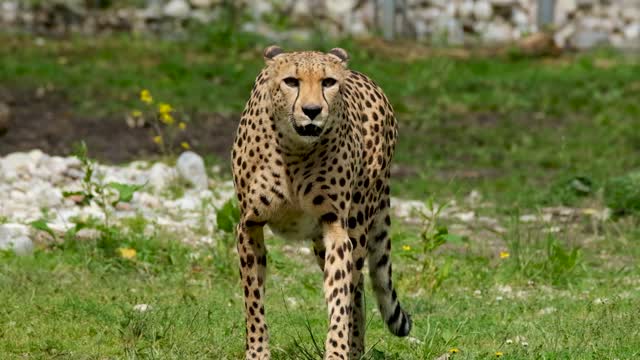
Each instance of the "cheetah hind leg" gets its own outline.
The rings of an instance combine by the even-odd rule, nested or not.
[[[380,312],[390,332],[397,336],[402,337],[407,336],[410,332],[412,325],[411,319],[408,313],[402,309],[395,290],[392,279],[392,267],[390,255],[390,240],[389,233],[390,221],[388,205],[386,208],[380,210],[376,216],[372,229],[368,237],[368,257],[369,271],[373,289],[376,297]]]

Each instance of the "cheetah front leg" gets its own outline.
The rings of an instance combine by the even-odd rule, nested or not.
[[[331,223],[325,223],[323,227],[323,241],[325,246],[324,285],[325,299],[328,307],[329,323],[329,328],[325,344],[325,359],[349,359],[350,345],[350,336],[352,324],[352,312],[354,301],[354,284],[359,282],[359,275],[354,270],[352,244],[345,229],[339,220]]]
[[[349,359],[360,359],[364,351],[364,340],[365,330],[364,326],[366,322],[364,304],[364,279],[361,275],[361,271],[366,255],[366,245],[359,248],[356,238],[350,238],[356,266],[353,272],[353,278],[358,277],[357,284],[352,295],[353,299],[353,304],[352,308],[349,334],[350,350]],[[313,243],[314,253],[320,269],[324,272],[325,268],[326,255],[326,251],[323,238],[320,236],[313,239]],[[366,241],[366,236],[362,235],[365,237],[360,237],[361,241]]]
[[[237,246],[240,262],[240,274],[243,285],[246,323],[245,354],[245,359],[258,359],[265,360],[270,359],[270,353],[268,345],[268,332],[265,317],[263,300],[265,294],[264,283],[266,279],[266,250],[263,237],[263,224],[259,224],[249,221],[244,221],[237,225]]]

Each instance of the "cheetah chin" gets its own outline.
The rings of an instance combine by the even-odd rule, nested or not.
[[[322,128],[313,124],[309,124],[305,126],[301,126],[294,124],[293,125],[294,129],[298,135],[305,137],[317,137],[321,135],[322,133]]]

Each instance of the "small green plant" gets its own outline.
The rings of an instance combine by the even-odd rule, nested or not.
[[[235,225],[239,222],[240,218],[240,212],[235,199],[230,199],[219,209],[217,210],[216,215],[217,224],[219,229],[227,233],[233,233],[235,229]]]
[[[554,285],[561,284],[567,284],[570,280],[570,276],[575,274],[575,271],[579,265],[581,259],[580,254],[580,250],[578,247],[566,248],[553,236],[548,236],[546,244],[546,261],[543,267]]]
[[[421,284],[424,284],[431,291],[436,291],[449,276],[451,265],[450,261],[446,261],[442,264],[437,263],[436,251],[446,243],[461,244],[467,239],[458,235],[450,234],[447,226],[440,223],[440,216],[442,211],[447,205],[435,205],[432,199],[427,202],[428,210],[420,214],[423,219],[422,229],[420,232],[420,237],[422,248],[419,254],[409,251],[410,247],[406,246],[404,255],[421,264],[420,265],[420,272]]]
[[[548,196],[551,203],[559,202],[566,205],[571,205],[576,203],[578,199],[592,195],[595,190],[594,182],[589,177],[583,176],[572,176],[574,177],[565,178],[553,185]]]
[[[240,212],[236,200],[232,198],[225,202],[222,207],[216,210],[216,215],[217,227],[222,231],[214,248],[214,257],[221,261],[215,261],[216,268],[221,272],[229,272],[230,270],[235,268],[233,261],[235,261],[235,256],[232,255],[232,249],[234,248],[235,238],[235,225],[240,221]]]
[[[605,185],[604,190],[604,196],[606,204],[618,215],[631,214],[640,214],[640,170],[621,176],[610,179]]]
[[[74,148],[74,155],[80,160],[83,174],[80,184],[81,190],[63,192],[63,196],[67,198],[72,198],[78,205],[85,206],[95,203],[101,210],[103,214],[103,220],[97,223],[95,219],[87,221],[83,220],[76,220],[74,226],[65,232],[63,236],[64,240],[72,240],[79,231],[85,228],[94,228],[100,231],[104,237],[110,237],[116,230],[111,222],[112,208],[123,202],[130,202],[133,198],[135,192],[141,189],[144,185],[136,185],[119,183],[115,182],[105,183],[100,175],[96,173],[96,166],[94,161],[89,158],[86,144],[83,141]],[[45,216],[30,223],[33,228],[47,233],[57,241],[59,236],[49,227]]]
[[[552,234],[548,234],[542,242],[536,237],[528,240],[517,223],[510,237],[508,258],[510,263],[515,267],[516,271],[529,280],[541,280],[549,283],[553,285],[566,285],[575,281],[582,261],[581,252],[580,248],[576,246],[571,246],[564,244]],[[511,272],[513,268],[506,267]]]
[[[99,206],[103,213],[105,228],[109,228],[111,215],[111,208],[122,202],[130,202],[135,192],[141,189],[145,185],[135,185],[112,182],[105,184],[102,177],[96,173],[96,169],[95,162],[89,158],[86,144],[82,142],[74,149],[74,154],[80,161],[82,165],[83,177],[81,181],[81,190],[63,192],[63,196],[68,198],[73,197],[76,202],[80,205],[86,206],[93,202]]]

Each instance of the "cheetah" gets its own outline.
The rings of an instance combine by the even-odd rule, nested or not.
[[[325,345],[325,359],[359,359],[364,352],[365,318],[363,301],[364,293],[362,271],[367,258],[369,273],[382,317],[391,333],[400,337],[409,335],[412,324],[409,316],[400,305],[392,280],[389,231],[390,223],[390,165],[397,137],[397,124],[392,107],[380,87],[367,77],[347,67],[348,53],[338,47],[326,53],[311,51],[285,52],[276,45],[264,50],[265,66],[257,77],[249,99],[242,114],[231,154],[233,177],[241,214],[237,229],[237,249],[240,261],[240,275],[243,286],[246,327],[245,359],[270,359],[269,338],[264,306],[267,257],[263,234],[263,225],[268,225],[272,232],[286,239],[311,239],[318,264],[324,275],[323,291],[328,310],[329,325]]]

